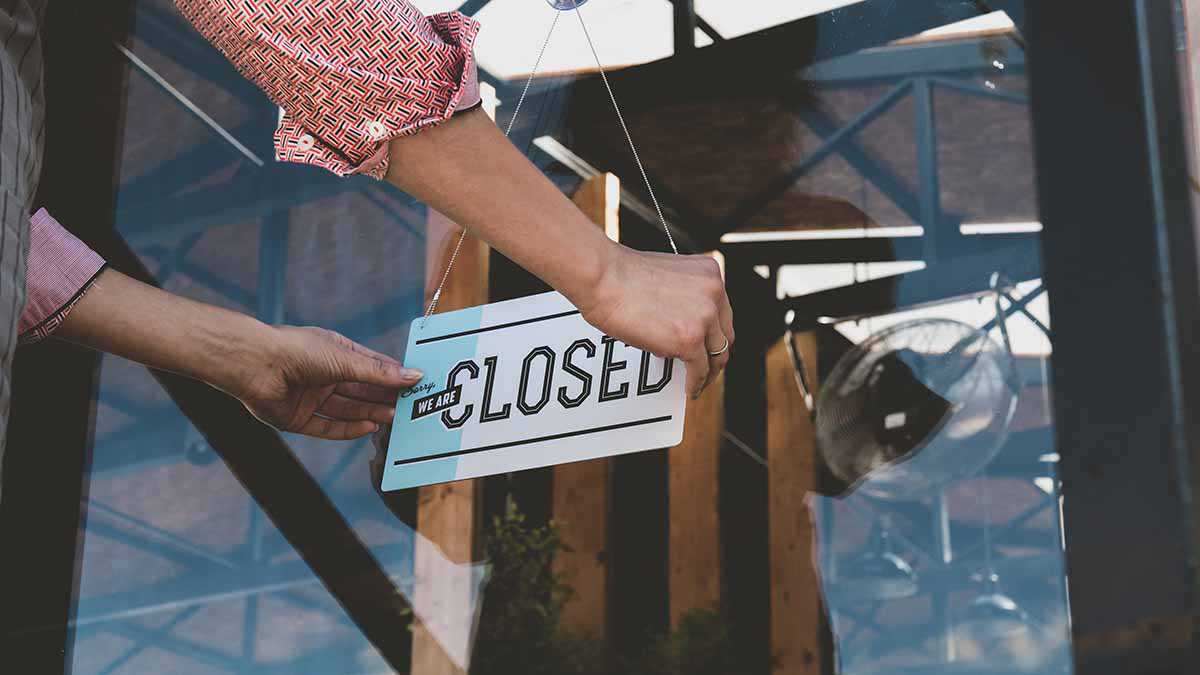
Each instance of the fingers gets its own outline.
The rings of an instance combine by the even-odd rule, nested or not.
[[[733,342],[732,309],[729,302],[719,264],[713,258],[701,258],[704,269],[698,287],[704,291],[706,302],[696,315],[701,325],[703,353],[688,360],[689,390],[694,398],[698,397],[713,379],[723,370],[729,359],[729,350]]]
[[[719,316],[720,326],[731,347],[735,341],[735,334],[733,316],[733,312],[727,292],[722,285],[719,302]],[[719,345],[713,352],[720,348]]]
[[[716,328],[710,332],[710,336],[705,340],[708,346],[706,350],[710,366],[710,381],[720,373],[728,362],[732,345],[732,341],[722,329]],[[715,352],[723,352],[714,356]]]
[[[708,342],[710,355],[723,349],[723,353],[716,356],[710,356],[710,380],[715,379],[718,374],[723,371],[729,361],[734,342],[733,313],[728,297],[722,288],[719,301],[718,324],[719,331],[711,333]]]
[[[297,431],[298,433],[330,440],[348,440],[358,438],[376,432],[380,426],[374,422],[366,420],[351,421],[330,419],[322,417],[313,416],[302,426]]]
[[[710,361],[707,352],[704,347],[704,340],[693,340],[689,349],[683,357],[686,367],[687,376],[686,381],[686,390],[692,398],[698,398],[709,381],[710,367]]]
[[[394,405],[398,397],[399,388],[393,387],[386,387],[356,382],[343,382],[336,386],[335,393],[345,397],[367,402]]]
[[[400,363],[391,358],[373,351],[336,333],[331,333],[338,348],[334,355],[339,364],[338,369],[344,380],[387,388],[402,388],[412,386],[419,382],[422,376],[419,371],[404,368]]]
[[[368,420],[381,424],[386,424],[391,422],[394,416],[394,407],[389,403],[370,402],[334,393],[321,405],[317,412],[325,416],[346,421]]]

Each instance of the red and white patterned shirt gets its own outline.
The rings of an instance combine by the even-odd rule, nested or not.
[[[405,0],[174,0],[181,13],[249,79],[259,86],[283,112],[274,138],[278,160],[315,164],[341,175],[363,173],[382,179],[387,169],[387,141],[447,120],[458,110],[475,105],[480,99],[472,49],[480,24],[457,11],[426,16]]]
[[[249,79],[259,86],[283,112],[274,138],[277,160],[314,164],[340,175],[363,173],[379,179],[386,174],[388,141],[432,126],[479,102],[480,97],[472,47],[480,25],[458,11],[426,16],[404,0],[175,0],[180,12]],[[57,328],[103,268],[104,260],[64,230],[44,209],[31,218],[31,245],[27,271],[27,303],[18,322],[22,343],[39,340]]]

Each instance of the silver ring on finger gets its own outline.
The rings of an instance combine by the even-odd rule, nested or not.
[[[709,358],[714,358],[723,355],[729,348],[730,344],[728,338],[725,338],[725,342],[723,347],[719,350],[714,352],[708,352]]]

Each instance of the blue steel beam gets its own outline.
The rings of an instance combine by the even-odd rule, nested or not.
[[[1017,282],[1040,278],[1042,274],[1041,258],[1038,237],[1030,237],[1025,243],[1009,245],[984,253],[947,258],[921,270],[800,296],[789,297],[782,302],[783,307],[794,310],[793,330],[806,330],[817,324],[818,318],[847,319],[881,315],[901,310],[939,304],[950,300],[984,296],[991,292],[988,282],[991,272],[1000,271]]]
[[[243,672],[244,661],[229,656],[223,652],[215,649],[175,637],[167,633],[140,627],[130,622],[124,621],[110,623],[103,626],[103,630],[140,642],[152,643],[154,647],[167,650],[201,663],[234,673]]]
[[[176,272],[186,257],[203,236],[202,232],[187,236],[161,263],[155,275],[160,284],[165,286]]]
[[[890,109],[902,98],[909,93],[913,85],[911,81],[906,80],[895,86],[868,108],[830,137],[819,147],[803,159],[785,174],[771,182],[766,188],[739,203],[724,217],[719,219],[729,231],[739,229],[768,203],[777,198],[793,186],[802,176],[827,157],[837,151],[843,141],[856,134]]]
[[[918,199],[903,181],[889,168],[877,160],[853,138],[847,138],[837,146],[837,152],[914,222],[920,222],[920,204]],[[840,127],[826,111],[817,106],[807,106],[794,110],[813,132],[827,142],[837,134]]]
[[[122,540],[128,543],[132,536],[160,547],[166,547],[178,553],[172,555],[175,560],[193,566],[201,566],[231,569],[237,567],[237,563],[225,557],[201,547],[174,533],[170,532],[141,519],[107,505],[94,499],[82,500],[87,509],[122,523],[137,530],[156,541],[152,542],[145,537],[129,533]],[[97,524],[90,520],[88,524],[89,530]]]
[[[220,87],[244,103],[259,104],[267,102],[267,97],[253,84],[240,75],[233,66],[177,13],[160,9],[149,2],[137,2],[135,13],[135,22],[132,33],[136,40],[172,57],[175,62],[204,79]]]
[[[79,627],[115,623],[125,623],[125,619],[225,600],[319,585],[322,581],[303,560],[291,560],[284,562],[196,575],[184,574],[169,581],[142,588],[79,599],[77,615],[71,625]],[[408,542],[371,548],[372,557],[393,576],[410,577],[412,569],[412,542]]]
[[[425,232],[414,226],[412,222],[399,213],[390,205],[384,199],[378,192],[388,189],[382,186],[377,189],[365,189],[360,193],[362,197],[380,209],[388,219],[397,224],[420,241],[425,241]],[[410,200],[410,205],[427,208],[423,205],[397,189],[393,188],[393,191],[399,193]]]
[[[292,207],[327,197],[363,188],[367,184],[355,178],[344,178],[310,167],[279,163],[273,163],[229,184],[209,187],[188,194],[166,198],[158,202],[118,207],[116,218],[118,229],[131,246],[138,248],[163,239],[202,232],[212,227],[255,219],[285,206]]]
[[[286,207],[265,216],[260,231],[258,265],[257,314],[259,320],[270,325],[277,325],[285,322],[285,299],[288,243],[290,212]],[[263,514],[254,499],[247,499],[248,527],[244,558],[247,565],[253,566],[261,563],[263,556]],[[242,658],[249,663],[253,663],[255,658],[258,628],[259,596],[252,595],[245,597],[242,630]]]
[[[203,606],[194,606],[179,612],[166,623],[147,634],[106,666],[98,675],[111,675],[119,670],[123,666],[146,649],[153,646],[157,646],[160,642],[160,637],[168,635],[174,628],[201,610]]]
[[[135,208],[146,203],[152,203],[174,194],[195,183],[199,178],[207,176],[236,162],[240,162],[239,173],[244,174],[249,162],[221,138],[213,138],[177,154],[139,175],[124,181],[118,188],[118,208]],[[272,125],[262,120],[250,120],[231,129],[229,133],[252,142],[257,138],[271,139]],[[271,149],[267,146],[261,149],[266,152]]]
[[[486,6],[491,0],[467,0],[459,6],[457,11],[468,16],[474,16]]]
[[[197,283],[244,307],[254,307],[256,303],[256,295],[250,292],[212,272],[199,264],[183,260],[176,260],[174,267],[177,272],[187,276]],[[172,262],[171,253],[161,246],[156,245],[146,247],[141,250],[142,255],[158,262],[165,264]]]
[[[805,80],[821,86],[851,85],[858,86],[916,76],[949,76],[975,74],[982,72],[996,73],[996,69],[992,62],[998,57],[1006,64],[1005,74],[1022,73],[1027,61],[1019,48],[989,53],[983,47],[994,44],[981,39],[971,39],[962,41],[882,47],[868,51],[850,54],[811,65],[804,72]]]
[[[942,236],[942,220],[937,146],[936,113],[932,87],[927,79],[921,78],[913,83],[913,93],[916,105],[916,144],[919,179],[920,223],[924,230],[924,258],[928,263],[937,260],[939,240]],[[957,230],[953,235],[958,236]]]
[[[1016,92],[981,87],[969,82],[942,77],[932,77],[927,80],[937,86],[958,91],[978,97],[1008,102],[1028,106],[1030,101],[1027,95]]]
[[[184,549],[160,540],[153,540],[124,530],[110,523],[97,521],[86,524],[89,534],[102,537],[150,554],[188,568],[189,574],[194,573],[204,574],[212,565],[207,558],[195,555]]]

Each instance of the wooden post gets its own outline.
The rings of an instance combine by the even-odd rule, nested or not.
[[[554,569],[574,591],[574,595],[564,608],[563,623],[569,629],[602,640],[607,637],[609,574],[608,536],[611,501],[612,460],[606,458],[554,467],[552,509],[554,520],[560,524],[564,542],[570,550],[559,553],[554,562]],[[584,213],[605,230],[612,240],[619,240],[619,214],[620,182],[615,174],[602,174],[584,182],[572,199]]]
[[[418,488],[417,523],[418,534],[437,546],[444,557],[457,564],[474,563],[479,530],[480,483],[475,479]],[[463,243],[454,267],[440,296],[438,311],[445,312],[486,304],[488,300],[488,271],[490,250],[487,244],[469,235]],[[425,301],[427,306],[443,276],[462,229],[440,213],[431,209],[427,220],[426,281]],[[436,573],[445,564],[436,550],[419,545],[414,548],[415,603],[423,604],[443,602],[452,603],[458,594],[469,592],[468,588],[455,587],[448,575]],[[464,672],[446,653],[423,624],[418,620],[413,627],[412,675],[456,675]],[[483,95],[488,113],[494,117],[495,94],[485,89]],[[433,598],[421,598],[420,594],[432,594]]]
[[[796,383],[785,337],[771,346],[766,355],[768,495],[770,550],[771,624],[771,644],[775,675],[818,675],[822,670],[822,615],[820,589],[816,569],[815,530],[805,497],[816,485],[816,455],[814,427]],[[804,360],[809,380],[816,387],[817,340],[813,332],[797,336],[796,342]]]
[[[705,391],[698,400],[688,400],[683,441],[668,453],[669,553],[669,616],[672,627],[677,627],[681,618],[691,611],[718,609],[721,597],[722,568],[718,500],[719,461],[725,425],[724,404],[725,377],[723,372]],[[719,253],[713,253],[716,258],[724,265]]]
[[[1200,100],[1200,0],[1184,0],[1186,42],[1186,57],[1181,65],[1185,73],[1184,100],[1187,107],[1185,118],[1189,120],[1188,133],[1192,140],[1193,177],[1200,173]]]

